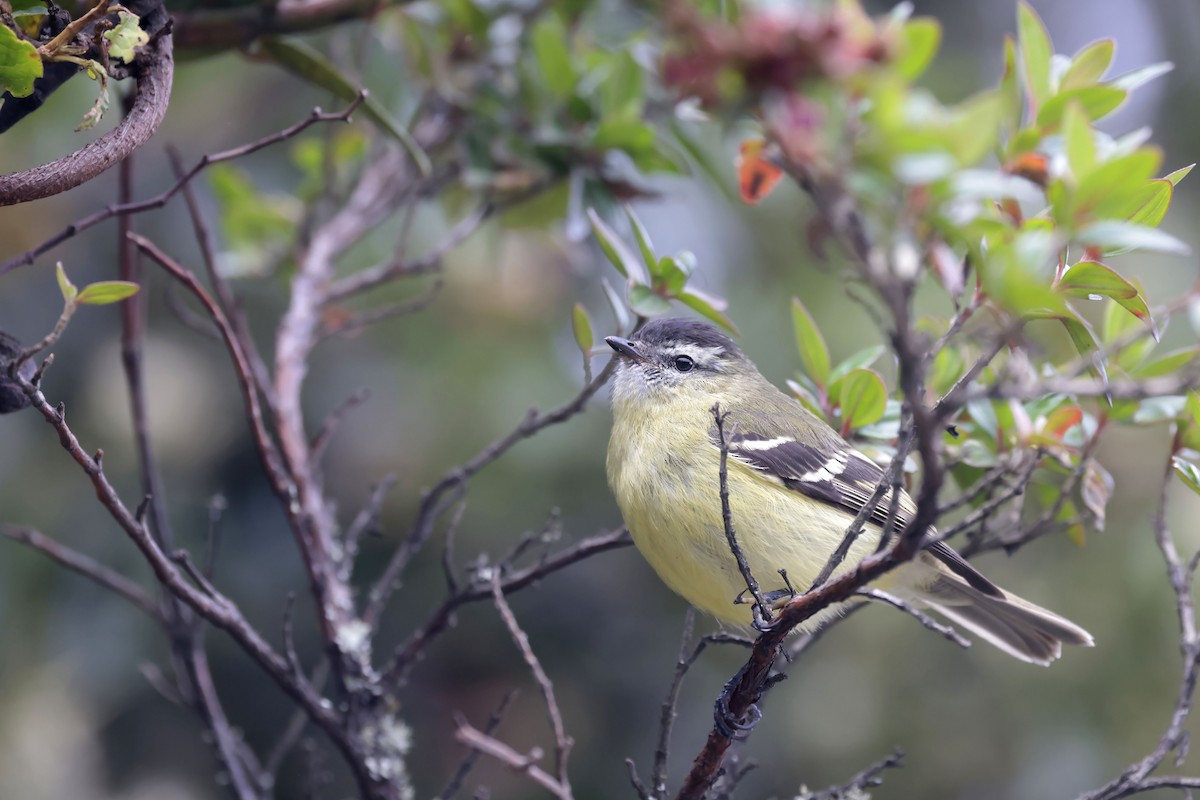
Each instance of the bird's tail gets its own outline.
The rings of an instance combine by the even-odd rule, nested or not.
[[[957,576],[938,568],[936,576],[915,592],[915,598],[943,616],[1012,656],[1025,662],[1047,666],[1061,655],[1062,644],[1093,646],[1093,638],[1087,631],[1058,615],[1003,590],[993,595],[972,586]]]

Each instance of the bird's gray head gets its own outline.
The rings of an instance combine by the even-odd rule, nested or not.
[[[614,383],[614,400],[655,397],[667,398],[679,390],[718,393],[733,375],[752,367],[732,339],[707,322],[681,318],[669,318],[650,321],[630,339],[613,336],[604,339],[620,357]]]

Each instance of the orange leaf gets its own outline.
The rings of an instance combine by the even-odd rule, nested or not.
[[[1046,433],[1052,436],[1056,439],[1061,440],[1064,434],[1082,421],[1083,414],[1081,408],[1074,406],[1065,406],[1051,412],[1046,422]]]
[[[1019,156],[1007,163],[1004,167],[1004,171],[1023,177],[1045,188],[1048,182],[1048,160],[1045,155],[1034,152],[1030,152]]]
[[[753,205],[762,200],[778,183],[783,175],[783,170],[761,156],[766,143],[762,138],[746,139],[741,144],[735,163],[738,173],[741,197],[747,203]]]

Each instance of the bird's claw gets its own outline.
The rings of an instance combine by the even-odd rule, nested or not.
[[[724,690],[715,702],[714,711],[714,720],[715,728],[719,734],[731,740],[742,741],[748,738],[749,734],[762,717],[762,713],[756,704],[750,704],[740,717],[735,717],[729,706],[728,696],[736,680],[736,678],[725,685]]]

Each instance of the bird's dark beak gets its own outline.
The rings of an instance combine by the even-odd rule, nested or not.
[[[644,363],[650,363],[650,359],[640,353],[632,341],[624,338],[613,336],[605,337],[605,342],[615,351],[620,355],[633,361]]]

